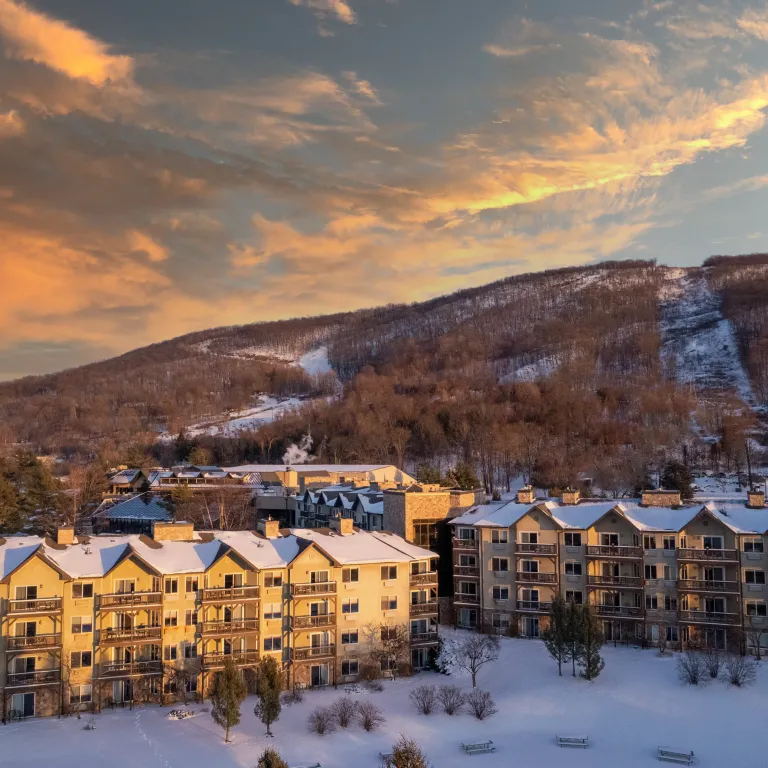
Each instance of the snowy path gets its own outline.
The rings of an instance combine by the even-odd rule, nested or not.
[[[711,291],[704,276],[690,275],[681,271],[670,271],[670,279],[662,294],[661,313],[662,360],[669,375],[681,383],[694,385],[698,390],[733,390],[748,404],[754,406],[755,400],[747,374],[742,364],[733,328],[730,322],[723,317],[720,298]]]

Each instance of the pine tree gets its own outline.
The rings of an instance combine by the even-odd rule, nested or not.
[[[268,748],[261,755],[257,764],[256,768],[289,768],[288,764],[282,758],[276,750]]]
[[[240,707],[246,696],[247,692],[244,680],[231,659],[227,659],[223,670],[215,675],[211,696],[212,706],[211,713],[214,720],[219,726],[225,729],[225,742],[229,742],[230,729],[240,723]]]
[[[271,735],[271,724],[278,720],[281,710],[280,692],[281,688],[280,673],[276,660],[270,656],[265,656],[260,662],[258,669],[258,693],[259,701],[254,709],[254,713],[266,727],[267,735]]]
[[[393,747],[392,760],[392,768],[428,768],[427,759],[416,741],[401,735],[397,742]]]
[[[549,624],[542,636],[550,656],[558,663],[558,674],[562,677],[562,664],[567,662],[570,658],[570,652],[568,632],[568,606],[562,596],[558,594],[554,598],[549,618]]]
[[[420,483],[433,484],[440,484],[442,481],[442,476],[440,470],[433,466],[428,464],[420,464],[417,473],[417,478]]]
[[[567,606],[566,625],[566,633],[568,652],[569,657],[572,663],[572,675],[576,678],[576,664],[580,654],[583,640],[582,635],[582,629],[583,619],[582,606],[572,602]]]
[[[458,462],[456,466],[447,473],[443,482],[443,485],[457,488],[463,490],[472,490],[479,487],[480,483],[472,466],[464,462]]]
[[[693,492],[692,488],[694,481],[693,477],[687,466],[678,462],[673,461],[667,463],[664,468],[661,479],[662,486],[666,489],[676,490],[680,491],[682,500],[690,500],[693,496]]]
[[[581,675],[588,680],[592,680],[598,677],[604,666],[604,661],[600,655],[600,651],[605,641],[600,620],[589,605],[585,605],[582,611],[581,634],[581,644],[578,658],[579,664],[582,668]]]
[[[13,484],[6,478],[0,474],[0,532],[7,533],[17,533],[22,527],[22,520],[16,490]]]

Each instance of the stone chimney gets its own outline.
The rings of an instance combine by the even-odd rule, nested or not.
[[[533,487],[529,485],[520,488],[517,493],[517,502],[521,504],[533,504],[535,499],[535,493]]]
[[[263,534],[266,538],[271,539],[278,538],[279,536],[280,521],[274,520],[270,516],[266,519],[258,522],[257,527],[258,531]]]
[[[57,544],[62,545],[74,545],[74,526],[65,526],[57,529]]]
[[[669,490],[659,489],[657,490],[647,490],[642,492],[641,505],[644,506],[667,507],[674,507],[682,505],[680,491],[674,490]]]
[[[338,517],[330,521],[330,525],[331,529],[337,532],[342,536],[351,535],[354,533],[354,521],[352,518]]]
[[[580,498],[580,491],[577,489],[567,488],[562,490],[561,501],[562,505],[578,505]]]
[[[194,534],[194,526],[192,522],[170,522],[169,523],[155,522],[153,526],[152,538],[156,541],[189,541],[193,540]]]
[[[755,489],[748,492],[747,497],[748,501],[747,506],[751,508],[765,508],[765,494],[763,490]]]

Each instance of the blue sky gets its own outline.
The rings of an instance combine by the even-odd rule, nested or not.
[[[61,369],[184,333],[213,326],[353,309],[388,302],[414,301],[521,272],[613,259],[652,258],[671,265],[696,265],[709,255],[768,250],[762,217],[768,194],[768,146],[764,116],[768,101],[768,3],[749,0],[707,2],[444,0],[151,0],[38,0],[29,4],[0,0],[0,379]]]

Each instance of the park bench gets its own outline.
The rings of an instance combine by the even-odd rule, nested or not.
[[[481,743],[467,744],[461,743],[461,748],[466,754],[470,755],[494,752],[496,748],[491,740]]]
[[[557,742],[560,747],[566,746],[575,747],[587,748],[589,744],[588,737],[586,736],[558,736],[556,738]]]
[[[693,751],[683,751],[660,746],[657,751],[658,760],[681,764],[690,765],[693,763],[694,755]]]

